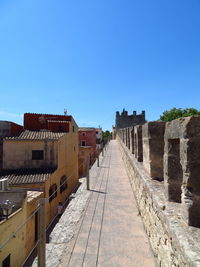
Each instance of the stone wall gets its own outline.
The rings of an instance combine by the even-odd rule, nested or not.
[[[142,111],[142,113],[137,115],[135,110],[134,112],[133,110],[133,114],[129,115],[128,114],[128,113],[124,108],[121,114],[117,111],[116,114],[116,124],[115,122],[116,129],[119,129],[129,127],[140,124],[144,124],[146,120],[145,119],[145,111]]]
[[[192,226],[188,226],[188,222],[185,218],[185,214],[183,210],[184,203],[180,203],[173,201],[169,201],[166,191],[166,180],[165,182],[160,179],[156,180],[151,175],[151,168],[155,166],[149,166],[149,168],[144,168],[144,163],[138,161],[132,151],[128,147],[125,139],[123,143],[123,130],[117,132],[117,137],[130,180],[138,206],[139,212],[143,220],[145,229],[149,238],[154,253],[158,260],[158,266],[164,267],[173,266],[200,266],[200,229]],[[155,161],[150,158],[160,155],[160,162],[166,165],[166,155],[164,158],[164,131],[165,133],[165,142],[168,140],[169,132],[173,134],[172,128],[169,130],[170,125],[160,125],[155,122],[143,126],[143,152],[147,158],[146,164],[154,165]],[[188,139],[191,132],[193,136],[191,140],[194,140],[197,148],[197,137],[193,138],[198,129],[194,124],[198,126],[197,119],[188,118],[175,122],[183,131],[183,135],[181,141],[183,144],[184,138]],[[158,169],[161,174],[166,167],[162,166]],[[180,126],[180,122],[184,120],[184,126]],[[182,161],[188,157],[181,155]],[[151,141],[152,139],[156,140],[156,134],[158,137],[157,142]],[[162,145],[158,144],[160,139],[163,141]],[[194,168],[194,157],[189,156],[193,159],[192,163]],[[191,146],[187,146],[188,150],[191,152]],[[165,147],[165,154],[167,153],[166,146]]]

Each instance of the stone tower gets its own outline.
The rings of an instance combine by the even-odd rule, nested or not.
[[[115,126],[116,124],[116,129],[119,129],[129,127],[136,125],[140,125],[145,123],[146,122],[145,117],[145,111],[142,111],[142,113],[138,115],[137,114],[134,110],[132,115],[128,115],[128,113],[124,108],[122,112],[121,115],[119,111],[116,112],[116,121]]]

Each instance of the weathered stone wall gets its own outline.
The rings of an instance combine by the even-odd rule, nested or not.
[[[187,225],[182,215],[181,204],[167,201],[167,199],[164,193],[164,182],[161,182],[151,179],[144,168],[142,163],[138,162],[137,160],[131,152],[122,142],[118,135],[117,139],[119,142],[122,155],[127,168],[127,170],[135,197],[138,205],[139,213],[141,216],[153,250],[158,262],[158,266],[165,267],[177,266],[181,267],[185,266],[194,267],[200,266],[200,229],[192,227]]]

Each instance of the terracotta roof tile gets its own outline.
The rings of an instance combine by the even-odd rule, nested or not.
[[[1,171],[0,175],[0,179],[8,178],[8,181],[10,185],[30,184],[44,183],[48,178],[55,170],[56,169],[17,169],[15,170],[5,170]]]
[[[43,131],[33,131],[25,130],[18,136],[11,137],[7,137],[3,140],[57,140],[61,137],[67,133],[63,132],[53,132],[45,130]]]
[[[69,124],[69,121],[66,121],[62,120],[64,121],[58,120],[47,120],[48,122],[55,123],[65,123]]]
[[[80,130],[78,131],[96,131],[96,128],[90,127],[84,127],[86,128],[82,127],[78,129]]]

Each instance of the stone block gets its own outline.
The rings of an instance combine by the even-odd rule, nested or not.
[[[142,125],[138,125],[134,127],[134,146],[135,158],[140,162],[144,161],[143,160],[143,153],[142,136]]]
[[[200,170],[200,116],[194,116],[192,117],[182,118],[166,123],[165,138],[164,170],[165,190],[169,201],[180,202],[182,203],[182,207],[183,215],[188,224],[196,227],[200,227],[200,174],[199,176]]]
[[[143,125],[142,128],[143,150],[143,163],[144,167],[152,179],[158,180],[161,181],[164,179],[163,171],[163,167],[164,145],[164,138],[165,126],[165,122],[160,122],[157,121],[153,122],[149,122]]]
[[[129,135],[130,141],[130,150],[133,155],[134,153],[134,127],[130,127],[130,131]]]
[[[130,148],[130,127],[126,128],[127,130],[127,144],[126,144],[129,150]]]

